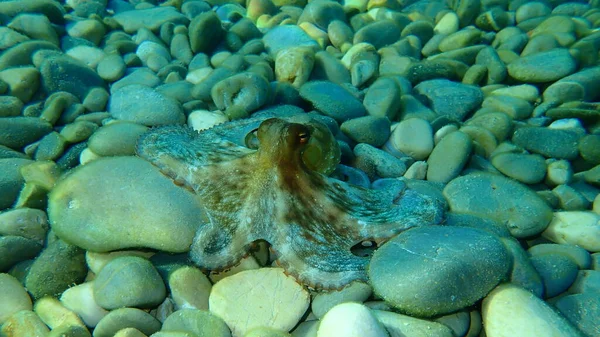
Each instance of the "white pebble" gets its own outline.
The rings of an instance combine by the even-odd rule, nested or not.
[[[483,323],[487,337],[520,337],[543,336],[581,337],[581,335],[564,317],[560,315],[542,300],[526,290],[512,284],[505,284],[499,286],[489,293],[483,301],[482,307]]]
[[[108,311],[100,307],[95,301],[93,294],[93,282],[86,282],[81,284],[71,287],[63,292],[60,298],[61,303],[68,309],[76,313],[82,320],[85,325],[91,328],[95,327],[98,323],[108,312]]]
[[[385,337],[389,336],[386,330],[377,320],[371,311],[363,304],[349,302],[340,304],[332,308],[322,319],[317,333],[317,337],[329,337],[333,336],[340,337]]]
[[[555,212],[552,220],[546,229],[542,234],[543,237],[555,243],[564,244],[570,244],[577,245],[593,253],[600,252],[600,217],[597,213],[585,211],[566,211],[564,212]]]
[[[188,115],[188,125],[196,131],[199,131],[209,129],[216,125],[229,121],[228,117],[219,111],[195,110]]]
[[[24,287],[21,284],[15,277],[5,273],[0,273],[0,296],[0,327],[12,315],[17,312],[23,310],[32,310],[32,302]]]

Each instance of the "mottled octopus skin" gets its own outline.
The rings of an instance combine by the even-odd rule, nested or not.
[[[309,169],[302,159],[302,153],[306,149],[312,132],[327,129],[323,124],[310,119],[295,123],[289,118],[264,118],[232,122],[199,132],[183,126],[172,126],[153,129],[142,136],[138,143],[138,154],[152,163],[179,185],[183,185],[195,192],[206,211],[193,242],[190,253],[191,259],[201,267],[213,270],[220,270],[236,264],[248,251],[255,240],[265,240],[270,243],[278,264],[301,283],[317,289],[341,288],[353,281],[367,281],[366,268],[369,258],[352,255],[350,248],[365,240],[381,241],[411,227],[436,224],[442,220],[443,207],[439,201],[410,189],[399,180],[385,190],[366,189],[329,177],[321,171]],[[231,135],[241,132],[240,138],[251,131],[249,126],[258,125],[258,149],[251,149],[231,140]],[[331,143],[324,141],[316,144],[324,148],[338,145],[330,134]]]

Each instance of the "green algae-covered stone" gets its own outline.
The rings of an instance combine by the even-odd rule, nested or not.
[[[66,241],[92,251],[101,252],[134,247],[143,247],[157,249],[169,252],[184,252],[188,250],[197,227],[202,221],[203,212],[192,194],[176,186],[149,163],[136,157],[112,157],[94,161],[79,168],[59,182],[50,194],[48,212],[52,227],[58,236]]]

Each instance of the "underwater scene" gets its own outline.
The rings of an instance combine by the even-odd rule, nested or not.
[[[446,0],[0,0],[0,337],[600,337],[600,1]]]

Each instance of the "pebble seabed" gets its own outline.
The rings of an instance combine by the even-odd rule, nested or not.
[[[255,0],[226,2],[219,0],[108,0],[18,0],[0,2],[0,324],[0,336],[387,336],[419,337],[424,336],[600,336],[600,105],[594,101],[600,97],[600,2],[492,0],[437,1],[353,0]],[[406,230],[375,251],[368,269],[369,283],[356,283],[337,291],[316,291],[302,286],[272,265],[267,243],[262,243],[236,267],[223,272],[202,271],[185,260],[201,210],[190,193],[176,186],[145,161],[135,156],[135,140],[150,127],[182,123],[199,130],[265,110],[310,112],[326,116],[342,150],[342,165],[349,181],[366,187],[382,178],[404,179],[409,186],[443,201],[448,208],[443,225]]]

